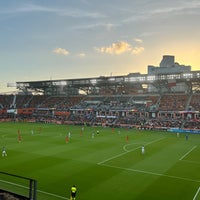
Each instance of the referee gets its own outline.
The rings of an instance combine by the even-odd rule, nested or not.
[[[74,200],[75,200],[77,189],[75,185],[74,184],[71,188],[71,198],[69,199]]]

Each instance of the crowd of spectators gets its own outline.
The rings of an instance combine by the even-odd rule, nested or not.
[[[9,193],[5,192],[1,192],[0,195],[0,200],[20,200],[20,199]]]
[[[28,115],[22,114],[14,115],[18,120],[22,120],[26,119],[45,122],[53,122],[66,123],[79,124],[98,125],[119,126],[123,125],[132,127],[145,128],[165,127],[167,128],[171,127],[200,129],[200,113],[199,115],[200,107],[200,95],[196,94],[189,95],[183,94],[165,94],[161,95],[157,94],[139,94],[135,95],[126,95],[94,96],[69,96],[71,97],[58,96],[60,97],[43,95],[0,95],[0,118],[13,118],[12,114],[6,114],[1,110],[5,109],[34,108],[32,113]],[[67,110],[67,114],[63,112]]]

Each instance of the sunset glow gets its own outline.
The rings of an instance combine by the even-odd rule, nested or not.
[[[83,0],[71,1],[51,0],[45,1],[37,0],[33,1],[22,0],[18,1],[3,1],[0,8],[1,26],[0,36],[1,40],[1,54],[0,92],[12,90],[14,88],[7,88],[7,83],[14,83],[18,81],[31,81],[38,80],[78,78],[117,75],[124,75],[135,72],[147,73],[147,65],[159,66],[161,60],[163,55],[174,55],[177,63],[185,65],[190,65],[193,70],[200,70],[200,30],[199,26],[200,12],[200,2],[195,0],[188,1],[184,0],[180,1],[176,0],[150,1],[146,0],[136,1],[129,0],[121,1],[95,1]]]

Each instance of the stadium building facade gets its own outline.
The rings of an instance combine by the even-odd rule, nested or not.
[[[191,66],[181,65],[174,61],[175,60],[174,56],[164,55],[159,67],[148,65],[148,74],[132,73],[123,76],[105,76],[86,78],[71,79],[53,80],[35,81],[21,82],[17,82],[14,84],[21,94],[41,94],[48,95],[65,96],[85,94],[86,95],[127,95],[141,93],[154,93],[179,92],[192,93],[199,89],[200,83],[200,71],[191,71]]]
[[[190,87],[189,86],[185,80],[177,82],[177,75],[182,74],[186,74],[191,73],[191,66],[180,65],[179,63],[175,62],[175,57],[173,56],[168,55],[164,55],[159,67],[149,65],[148,68],[148,74],[149,76],[158,75],[164,76],[165,75],[168,77],[167,82],[168,87],[172,87],[170,88],[175,92],[181,92],[190,91]],[[158,92],[158,87],[152,84],[149,84],[148,90],[150,91],[148,92]],[[168,92],[167,87],[164,87],[160,89],[163,92]]]

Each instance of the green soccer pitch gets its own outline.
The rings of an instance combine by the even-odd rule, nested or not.
[[[37,200],[56,200],[69,199],[71,186],[76,184],[77,190],[77,195],[76,200],[151,200],[200,200],[200,135],[190,135],[188,140],[185,139],[185,135],[181,133],[178,138],[176,134],[163,131],[146,131],[142,130],[94,127],[84,127],[83,131],[81,126],[58,125],[31,123],[13,123],[0,123],[0,145],[6,147],[7,157],[0,157],[0,171],[30,178],[37,180]],[[20,192],[27,187],[24,183],[11,178],[3,177],[0,176],[0,188],[4,187]],[[146,149],[143,155],[141,149],[142,145]],[[20,134],[22,141],[17,141]]]

